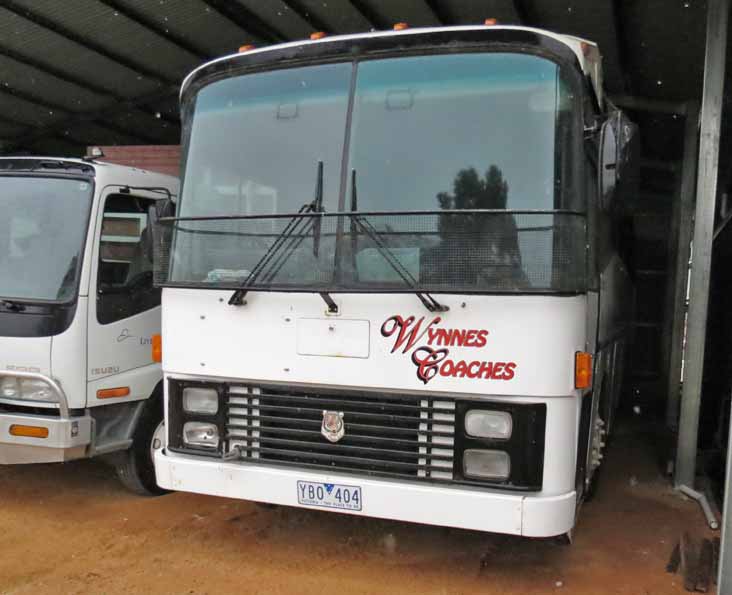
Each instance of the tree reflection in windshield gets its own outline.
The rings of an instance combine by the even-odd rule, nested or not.
[[[529,282],[523,270],[516,222],[513,214],[487,213],[455,214],[451,213],[440,213],[438,223],[440,244],[429,251],[424,259],[433,265],[426,268],[427,275],[434,280],[490,286],[508,286],[519,288],[528,286]],[[505,210],[507,206],[509,187],[500,168],[494,164],[489,167],[482,178],[474,167],[459,170],[453,182],[453,193],[441,192],[436,196],[439,208],[446,211],[459,210]]]

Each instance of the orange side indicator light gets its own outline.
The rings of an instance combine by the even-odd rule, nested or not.
[[[326,37],[328,35],[324,32],[322,31],[319,31],[311,33],[310,38],[312,40],[318,40]]]
[[[49,431],[47,427],[35,426],[31,426],[14,424],[9,427],[9,433],[14,436],[24,437],[39,438],[45,439],[49,436]]]
[[[487,26],[494,26],[498,24],[498,20],[495,18],[488,18],[484,20],[484,25]]]
[[[240,46],[238,50],[239,53],[244,53],[253,50],[256,46],[252,44],[247,44]]]
[[[580,389],[586,389],[591,387],[592,381],[592,354],[585,352],[576,352],[575,357],[575,388]]]
[[[159,334],[152,335],[152,341],[151,356],[153,362],[162,363],[162,336]]]
[[[103,389],[97,390],[97,398],[100,399],[115,398],[128,396],[130,393],[130,387],[116,387],[118,388]]]
[[[409,27],[408,23],[404,22],[399,22],[393,25],[393,30],[398,31],[405,30],[409,28]]]

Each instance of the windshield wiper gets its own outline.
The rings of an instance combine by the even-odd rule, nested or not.
[[[356,171],[355,168],[352,172],[351,223],[351,233],[354,234],[354,226],[358,226],[372,241],[380,254],[414,293],[430,312],[448,312],[449,307],[440,303],[428,292],[419,290],[417,280],[393,253],[385,243],[381,235],[366,218],[357,214],[357,198]],[[352,236],[352,248],[355,249],[355,241]]]
[[[26,306],[19,302],[11,300],[5,299],[0,299],[0,304],[10,311],[20,312],[26,310]]]
[[[261,275],[265,274],[264,281],[270,281],[276,276],[290,256],[300,245],[312,227],[314,240],[313,253],[318,256],[320,237],[320,217],[295,216],[291,218],[285,227],[266,252],[255,265],[239,288],[234,292],[228,301],[229,305],[245,305],[245,297],[249,289]],[[303,215],[307,213],[320,213],[324,212],[322,205],[323,197],[323,162],[319,161],[317,165],[317,175],[314,201],[304,204],[298,211],[298,215]],[[338,311],[332,299],[324,298],[331,312]]]

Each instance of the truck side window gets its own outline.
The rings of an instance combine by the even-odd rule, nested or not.
[[[104,209],[101,233],[97,279],[97,318],[100,324],[108,324],[150,309],[160,305],[160,290],[153,287],[153,265],[150,247],[147,210],[152,201],[131,195],[114,194],[107,197]]]

